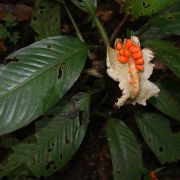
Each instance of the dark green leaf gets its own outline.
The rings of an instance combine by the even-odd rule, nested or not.
[[[124,9],[126,12],[130,12],[132,15],[137,16],[141,16],[150,15],[154,13],[158,12],[162,10],[169,5],[170,5],[174,2],[171,0],[137,0],[139,1],[135,0],[126,0],[124,5]]]
[[[97,0],[81,0],[83,1],[79,0],[71,0],[77,7],[84,11],[89,13],[94,16],[95,16],[97,4]]]
[[[9,160],[7,164],[11,167],[10,169],[16,165],[26,164],[29,170],[33,172],[37,177],[44,176],[48,176],[61,168],[65,166],[75,153],[79,147],[84,137],[86,130],[88,122],[89,115],[90,95],[83,93],[77,93],[71,100],[67,99],[63,101],[54,109],[53,109],[45,115],[45,118],[41,119],[36,125],[36,132],[37,142],[29,144],[25,143],[21,143],[13,147],[14,153],[9,156]],[[10,172],[5,168],[1,167],[0,175],[6,175]]]
[[[159,114],[144,112],[144,111],[142,112],[135,113],[135,116],[137,124],[146,142],[151,149],[162,164],[167,163],[165,162],[177,161],[180,157],[180,133],[172,133],[170,126],[169,120],[167,119],[163,116]]]
[[[61,98],[73,84],[77,79],[84,66],[87,53],[87,46],[76,38],[59,36],[45,39],[35,43],[10,55],[9,58],[16,58],[20,61],[7,64],[0,67],[0,135],[8,133],[27,125],[40,115],[45,112]]]
[[[163,113],[175,119],[180,121],[180,84],[179,82],[175,83],[169,82],[168,83],[160,84],[159,82],[158,87],[160,88],[160,92],[158,97],[154,97],[150,99],[150,103],[158,109]]]
[[[153,40],[161,39],[167,36],[172,34],[179,35],[180,35],[180,13],[178,12],[174,12],[172,13],[167,13],[157,16],[152,17],[137,33],[142,39],[155,39]]]
[[[106,130],[108,139],[108,143],[110,148],[112,159],[113,169],[114,179],[116,180],[120,180],[120,179],[124,180],[128,180],[132,179],[135,180],[139,180],[141,176],[143,167],[141,153],[137,141],[135,137],[131,131],[122,121],[118,121],[117,119],[110,119],[107,124]]]
[[[41,39],[46,38],[50,36],[55,36],[60,34],[60,4],[58,3],[53,2],[49,1],[39,0],[37,1],[35,1],[35,8],[33,11],[33,16],[31,21],[31,25],[34,30],[38,35],[37,35],[36,39],[40,40]]]
[[[153,49],[152,50],[155,52],[155,55],[160,61],[166,65],[179,77],[180,77],[180,60],[179,62],[180,56],[180,49],[175,47],[173,42],[166,41],[160,40],[148,40],[143,42],[143,45]]]

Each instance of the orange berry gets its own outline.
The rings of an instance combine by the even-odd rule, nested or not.
[[[123,56],[125,55],[125,52],[122,48],[119,52],[120,55]]]
[[[135,82],[132,78],[129,83],[132,84],[136,83]]]
[[[117,50],[121,50],[123,48],[121,43],[119,42],[117,42],[116,45]]]
[[[133,43],[131,39],[127,39],[126,42],[125,46],[128,50],[133,44]]]
[[[130,57],[131,54],[129,50],[124,50],[124,56],[129,57]]]
[[[144,60],[142,58],[138,58],[140,59],[135,60],[135,64],[137,65],[141,65],[144,64]]]
[[[144,70],[144,66],[140,65],[136,65],[136,69],[142,71]]]
[[[140,51],[136,53],[132,53],[134,54],[132,55],[134,60],[141,58],[143,54],[142,53],[141,51]]]
[[[141,50],[140,47],[136,46],[133,46],[131,49],[132,54],[133,53],[136,53],[140,51]]]
[[[123,63],[127,63],[129,60],[129,58],[124,56],[118,56],[118,58],[119,62]]]

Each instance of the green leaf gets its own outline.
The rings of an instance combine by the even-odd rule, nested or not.
[[[150,103],[163,113],[169,116],[170,117],[180,121],[180,86],[179,82],[174,83],[170,82],[165,82],[167,83],[159,83],[157,84],[160,89],[160,92],[158,97],[153,97],[150,99]]]
[[[33,11],[33,16],[31,22],[31,26],[38,35],[37,35],[36,39],[40,40],[41,39],[46,38],[50,36],[55,36],[60,34],[61,25],[60,22],[60,5],[59,3],[51,2],[52,1],[37,0],[39,1],[35,1],[35,8]]]
[[[157,28],[159,31],[164,32],[165,32],[171,35],[171,34],[180,35],[180,12],[176,12],[174,13],[167,13],[159,16],[155,16],[157,17],[152,19],[148,22],[148,26],[152,26]]]
[[[84,137],[86,130],[88,122],[89,115],[90,95],[83,93],[78,93],[71,99],[67,98],[63,101],[54,109],[48,112],[45,116],[45,118],[41,119],[36,125],[36,132],[37,142],[29,144],[25,143],[21,143],[13,147],[14,153],[9,156],[9,160],[8,164],[13,166],[17,164],[19,168],[19,165],[25,164],[31,172],[38,177],[44,176],[46,177],[65,166],[75,153],[79,147]],[[2,166],[0,170],[2,172],[0,177],[8,175],[7,169]],[[4,170],[6,173],[5,175]]]
[[[139,128],[146,142],[158,159],[158,160],[163,164],[167,162],[176,161],[180,159],[180,133],[172,133],[170,126],[169,120],[167,119],[163,116],[159,114],[152,113],[146,112],[142,111],[144,112],[136,112],[135,115],[136,121]]]
[[[58,37],[52,37],[42,40],[20,50],[10,55],[9,58],[17,58],[19,61],[0,66],[0,135],[8,133],[27,125],[40,115],[44,113],[62,97],[77,79],[84,66],[87,53],[87,46],[75,37],[56,36]]]
[[[143,167],[141,153],[137,141],[135,137],[131,131],[122,121],[118,121],[117,119],[110,119],[107,123],[106,130],[108,139],[108,143],[110,148],[112,159],[113,169],[114,179],[117,180],[128,180],[132,179],[135,180],[139,180],[141,176]]]
[[[162,10],[166,7],[174,3],[170,0],[137,0],[139,1],[135,0],[126,0],[124,6],[124,11],[128,12],[135,16],[141,16],[150,15],[154,13],[158,12]]]
[[[169,12],[158,16],[154,16],[137,32],[136,32],[141,38],[142,39],[146,39],[144,40],[151,39],[155,39],[153,40],[161,39],[172,34],[179,35],[180,35],[180,13],[178,12],[173,12],[171,13]]]
[[[156,57],[163,63],[169,67],[179,78],[180,76],[180,60],[179,62],[180,56],[180,49],[175,47],[173,42],[166,41],[160,40],[148,40],[143,42],[143,45],[149,47],[147,48],[152,48],[152,49],[155,53]]]
[[[83,1],[79,0],[71,0],[77,7],[86,12],[90,13],[90,14],[95,16],[97,4],[97,0],[81,0]]]

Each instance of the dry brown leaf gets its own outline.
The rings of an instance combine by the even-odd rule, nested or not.
[[[6,52],[7,50],[7,48],[4,42],[5,41],[0,41],[0,52]]]
[[[0,3],[0,20],[4,20],[5,17],[9,14],[14,15],[17,19],[19,21],[25,21],[31,19],[32,13],[32,9],[31,7],[24,4],[16,4],[15,6],[11,4],[6,4]]]

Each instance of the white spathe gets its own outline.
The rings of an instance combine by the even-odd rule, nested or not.
[[[117,55],[118,51],[117,50],[110,47],[108,47],[107,50],[107,57],[106,61],[107,65],[107,72],[110,77],[114,80],[119,82],[119,87],[122,91],[122,95],[115,104],[119,108],[123,105],[129,103],[133,104],[134,106],[137,102],[139,104],[146,105],[146,100],[153,96],[157,96],[159,91],[160,91],[158,87],[155,84],[148,80],[153,71],[154,64],[150,62],[154,57],[153,53],[150,49],[146,48],[142,50],[144,62],[144,71],[140,72],[139,71],[140,83],[139,92],[136,98],[135,99],[131,99],[131,95],[133,88],[131,84],[129,83],[130,79],[130,75],[128,71],[129,67],[127,62],[127,64],[123,64],[118,61]],[[140,46],[140,43],[138,37],[132,35],[131,39],[133,43],[139,46]]]

